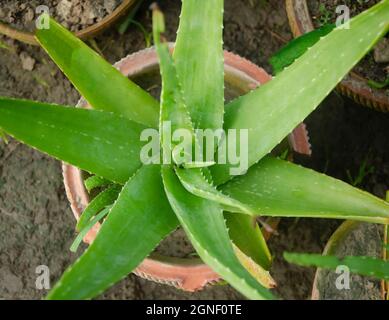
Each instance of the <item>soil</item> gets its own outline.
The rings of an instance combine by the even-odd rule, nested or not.
[[[324,1],[307,1],[309,10],[315,27],[317,28],[329,23],[335,23],[338,16],[336,12],[337,6],[342,5],[348,6],[350,10],[350,16],[351,18],[357,15],[367,9],[380,2],[379,0],[356,1],[348,0],[326,0]],[[371,52],[353,69],[365,78],[379,82],[384,82],[389,75],[385,69],[388,67],[389,63],[379,63],[375,62],[373,52]],[[388,90],[387,89],[389,95],[389,88]]]
[[[59,22],[72,31],[77,31],[94,24],[102,20],[106,16],[113,12],[120,4],[122,0],[88,0],[84,1],[78,0],[32,0],[28,1],[18,0],[3,0],[0,9],[0,20],[20,30],[27,31],[31,31],[35,30],[35,21],[41,12],[36,12],[36,8],[42,5],[48,7],[50,14]]]
[[[8,145],[0,144],[0,299],[41,299],[47,291],[35,288],[36,267],[43,264],[50,267],[52,284],[77,257],[68,250],[75,235],[74,229],[75,223],[66,198],[62,181],[60,163],[12,140]],[[358,105],[333,93],[307,120],[314,152],[311,158],[296,156],[295,160],[304,165],[338,178],[348,181],[348,170],[353,178],[363,163],[375,169],[365,177],[359,186],[382,197],[389,186],[389,115],[378,113]],[[267,59],[292,37],[290,32],[283,1],[241,0],[225,0],[225,18],[224,41],[226,49],[236,53],[271,71]],[[75,89],[41,49],[0,37],[0,95],[10,96],[71,105],[75,105],[79,97]],[[339,221],[316,219],[283,219],[279,227],[280,235],[272,238],[268,244],[275,258],[271,272],[278,283],[277,294],[285,299],[306,299],[310,296],[315,270],[290,265],[283,260],[282,254],[285,250],[301,252],[321,252],[327,240],[339,224]],[[144,280],[133,275],[129,276],[102,295],[98,299],[242,299],[241,295],[227,285],[209,287],[198,293],[185,293],[174,288]],[[114,28],[94,39],[106,59],[112,63],[127,55],[145,47],[145,40],[142,32],[132,25],[125,34],[119,35]],[[175,40],[180,8],[180,0],[163,0],[159,5],[166,15],[167,27],[166,37],[170,42]],[[151,28],[150,13],[148,7],[151,1],[145,1],[135,18],[150,32]],[[23,69],[22,60],[27,56],[34,61],[32,71]],[[177,252],[177,247],[166,246],[167,253]]]

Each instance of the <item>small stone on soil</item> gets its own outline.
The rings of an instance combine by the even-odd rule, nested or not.
[[[376,46],[374,50],[374,58],[377,63],[389,63],[389,39],[385,38],[383,38]]]
[[[25,52],[23,52],[19,55],[22,65],[23,70],[32,71],[35,65],[35,59],[34,59]]]
[[[9,1],[1,1],[0,16],[1,21],[19,29],[32,32],[35,28],[34,19],[36,15],[36,8],[41,5],[47,6],[53,18],[72,31],[77,31],[101,21],[105,17],[110,14],[121,4],[122,0],[31,0],[29,1],[15,0]]]
[[[4,267],[0,270],[0,274],[2,275],[1,281],[2,287],[6,289],[9,293],[19,293],[22,289],[23,288],[23,284],[20,278],[11,272],[8,268]]]

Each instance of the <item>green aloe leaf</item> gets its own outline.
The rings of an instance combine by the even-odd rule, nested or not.
[[[176,44],[174,52],[174,59],[182,86],[186,103],[190,112],[195,128],[210,129],[217,129],[222,128],[224,112],[224,68],[222,35],[223,25],[223,10],[224,0],[202,1],[201,6],[197,0],[186,0],[182,2],[182,9]]]
[[[370,276],[385,280],[389,280],[389,262],[381,260],[376,258],[363,256],[362,257],[352,256],[348,256],[342,259],[340,259],[335,256],[325,256],[318,254],[301,254],[284,252],[284,257],[288,262],[302,266],[312,267],[311,266],[335,270],[339,266],[345,266],[349,268],[352,273],[356,273],[361,275]]]
[[[92,191],[93,189],[105,186],[110,184],[111,182],[108,180],[104,178],[94,175],[92,176],[91,176],[86,179],[85,178],[84,184],[88,192]]]
[[[160,166],[144,166],[127,182],[113,206],[94,241],[81,257],[69,268],[48,295],[47,299],[84,299],[93,298],[124,277],[140,264],[145,257],[157,246],[164,236],[174,230],[178,223],[164,194],[160,171]],[[140,242],[140,230],[142,230]]]
[[[374,45],[389,29],[389,0],[385,0],[354,18],[350,22],[350,29],[337,28],[321,39],[303,55],[271,81],[248,94],[237,99],[226,106],[224,129],[248,129],[248,167],[257,162],[268,153],[289,133],[315,109],[320,103],[335,87],[352,68]],[[230,175],[231,163],[226,165],[218,164],[211,168],[214,179],[217,185],[227,181]]]
[[[276,287],[277,284],[270,274],[270,272],[254,261],[251,257],[247,255],[242,251],[241,251],[239,247],[232,243],[235,255],[236,255],[239,261],[242,265],[260,284],[266,288],[270,289]]]
[[[389,86],[389,76],[382,82],[378,82],[373,80],[369,80],[368,83],[368,85],[372,88],[379,89],[383,89]]]
[[[272,294],[258,283],[241,264],[235,254],[227,230],[221,207],[217,203],[201,198],[195,196],[186,191],[175,174],[173,169],[164,165],[162,168],[162,174],[165,190],[170,203],[185,231],[202,260],[210,266],[236,289],[249,298],[254,299],[269,299],[273,298]]]
[[[248,215],[255,216],[256,214],[250,207],[231,197],[227,195],[216,189],[207,179],[204,173],[204,169],[199,168],[189,169],[185,169],[177,168],[176,173],[186,190],[195,195],[209,200],[217,202],[222,205],[225,210],[235,212],[243,213]]]
[[[171,131],[184,129],[190,134],[189,141],[189,146],[191,149],[187,151],[191,154],[192,145],[197,143],[195,136],[191,118],[185,103],[175,65],[170,55],[167,45],[160,42],[160,33],[164,31],[164,26],[163,15],[158,9],[154,9],[153,14],[153,23],[154,41],[156,45],[160,61],[162,81],[160,128],[162,135],[162,146],[165,154],[170,155],[172,151],[174,160],[174,146],[170,146]],[[177,169],[181,178],[181,182],[193,193],[199,192],[200,196],[211,196],[211,200],[220,201],[225,202],[232,205],[239,206],[238,201],[234,201],[226,196],[224,196],[211,185],[202,173],[203,169],[187,169]],[[254,276],[258,276],[259,279],[268,285],[274,282],[268,274],[264,270],[259,267],[255,267],[255,264],[247,258],[243,260],[248,263],[246,265],[254,266],[251,270]],[[269,251],[264,240],[258,249],[261,253],[255,254],[258,256]],[[170,123],[169,132],[164,132],[164,123]],[[192,160],[191,156],[185,164]],[[243,253],[239,256],[246,258]],[[260,233],[260,229],[255,231]]]
[[[125,77],[111,65],[69,31],[50,18],[50,23],[49,28],[36,30],[36,37],[38,41],[77,89],[86,99],[90,103],[93,108],[98,109],[115,112],[135,121],[151,127],[157,127],[158,123],[158,115],[159,105],[149,94]]]
[[[259,215],[283,217],[301,217],[347,219],[371,222],[384,224],[389,222],[389,203],[382,200],[368,193],[353,187],[341,181],[288,162],[268,156],[251,168],[245,176],[239,176],[219,188],[224,193],[248,206]]]
[[[82,214],[77,224],[76,229],[78,231],[84,229],[91,219],[100,211],[104,208],[112,204],[117,198],[121,190],[121,188],[117,185],[113,185],[100,193],[92,200]]]
[[[206,167],[214,164],[214,162],[207,162],[202,159],[203,152],[197,139],[190,114],[186,104],[180,81],[174,61],[170,54],[167,44],[160,42],[160,33],[164,32],[165,28],[163,15],[157,8],[153,12],[153,30],[154,40],[159,58],[160,62],[160,69],[162,80],[160,122],[161,142],[164,155],[164,163],[169,163],[173,160],[177,165],[189,168]]]
[[[228,228],[231,239],[236,246],[240,249],[242,253],[253,260],[253,261],[266,270],[269,270],[271,262],[271,256],[264,237],[255,220],[255,213],[249,207],[217,190],[207,179],[203,172],[205,169],[184,169],[176,168],[176,173],[185,189],[192,194],[202,198],[217,202],[225,210],[231,210],[235,213],[225,213]],[[242,212],[245,214],[240,214],[235,212]]]
[[[141,165],[139,156],[142,145],[139,138],[144,126],[114,114],[102,111],[73,108],[24,100],[0,98],[0,127],[9,134],[22,142],[82,169],[118,183],[125,183],[128,179]]]
[[[162,80],[160,123],[161,143],[164,154],[164,163],[171,163],[172,159],[177,165],[184,165],[193,161],[192,155],[195,150],[194,145],[196,145],[194,130],[190,116],[182,92],[175,65],[169,51],[167,44],[160,42],[160,33],[164,32],[164,19],[162,14],[157,8],[153,12],[153,30],[154,40],[159,58],[160,62],[160,69]],[[172,136],[180,130],[183,134],[183,142],[177,142]]]
[[[273,74],[277,75],[283,70],[287,67],[291,65],[294,61],[302,55],[311,47],[320,40],[320,38],[326,35],[330,32],[335,28],[335,24],[329,24],[321,27],[305,34],[291,41],[277,52],[273,55],[269,61],[273,69]]]
[[[270,270],[272,259],[271,254],[261,231],[254,218],[246,215],[234,213],[225,212],[224,215],[231,240],[244,254],[252,259],[256,263],[266,270]]]
[[[91,298],[133,270],[178,223],[169,202],[201,257],[236,288],[251,298],[272,298],[271,294],[256,282],[238,260],[239,253],[230,240],[220,203],[229,201],[229,208],[243,208],[251,213],[279,216],[306,216],[356,219],[382,223],[388,223],[388,204],[335,180],[292,165],[265,159],[251,169],[246,177],[239,177],[216,190],[207,178],[202,180],[201,170],[182,171],[194,174],[180,179],[170,167],[162,167],[163,183],[161,179],[159,166],[142,166],[139,157],[141,146],[139,138],[144,126],[158,127],[158,104],[152,97],[123,76],[88,47],[51,19],[50,28],[36,31],[38,40],[94,108],[104,111],[83,110],[25,101],[0,98],[0,129],[47,153],[111,181],[126,184],[109,213],[96,239],[79,260],[68,269],[49,295],[50,299],[72,299]],[[255,164],[304,118],[308,115],[350,69],[388,28],[389,0],[383,2],[353,20],[349,31],[337,29],[322,39],[274,81],[231,103],[227,108],[225,129],[249,129],[249,165]],[[216,0],[201,7],[211,18],[203,22],[197,1],[185,0],[176,53],[178,73],[166,47],[157,43],[162,66],[163,86],[161,119],[172,120],[177,127],[187,127],[193,133],[190,113],[195,121],[195,127],[221,128],[223,114],[222,45],[221,38],[223,1]],[[229,166],[215,166],[211,175],[204,169],[209,179],[214,176],[218,185],[230,179]],[[238,234],[250,220],[239,220],[242,224],[233,221],[242,215],[234,214],[230,220],[236,229],[231,231],[236,242],[243,244],[248,237],[240,239]],[[243,246],[244,261],[250,253],[257,264],[265,264],[269,258],[265,249],[260,257],[253,252],[254,247]],[[96,207],[85,215],[86,229],[106,214],[104,210],[97,215]],[[256,244],[266,248],[263,238],[255,238]],[[293,96],[282,94],[286,88],[297,94]],[[194,193],[204,198],[188,193],[181,182]],[[278,181],[279,176],[285,177],[283,185]],[[142,241],[137,241],[142,228]],[[181,94],[180,79],[184,84]]]
[[[180,81],[175,64],[171,56],[166,43],[161,43],[160,39],[160,35],[165,29],[164,17],[157,7],[153,9],[153,30],[154,40],[159,58],[162,81],[160,124],[160,132],[162,132],[162,145],[164,153],[165,163],[169,163],[172,159],[165,158],[171,155],[174,161],[175,156],[174,149],[180,145],[171,142],[172,132],[179,130],[184,130],[189,133],[190,137],[187,143],[190,149],[184,151],[191,155],[193,151],[193,145],[197,143],[191,117],[188,110],[183,94]],[[228,197],[220,194],[209,182],[205,176],[201,168],[193,168],[191,169],[177,169],[177,173],[181,181],[188,191],[200,196],[210,196],[213,201],[219,200],[228,202]],[[184,165],[192,160],[192,156],[182,163],[174,162],[179,165]],[[165,130],[164,123],[170,123],[169,130]],[[231,199],[230,202],[235,203],[238,207],[238,202]],[[208,178],[211,179],[211,175],[207,174]]]

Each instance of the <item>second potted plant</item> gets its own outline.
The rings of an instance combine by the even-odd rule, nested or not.
[[[342,80],[338,87],[340,92],[361,104],[385,112],[389,112],[389,87],[385,83],[389,77],[389,60],[376,59],[372,53],[369,53],[360,64],[355,67],[353,71]],[[343,5],[347,7],[351,16],[355,15],[372,6],[380,1],[372,0],[363,2],[353,1],[324,1],[286,0],[286,6],[290,25],[294,36],[297,37],[323,26],[335,23],[338,16],[345,13]],[[341,9],[336,13],[337,5]],[[389,48],[384,49],[388,52]],[[389,43],[385,39],[385,43]],[[382,82],[382,89],[380,84]]]

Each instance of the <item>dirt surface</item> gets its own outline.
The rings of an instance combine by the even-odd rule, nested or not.
[[[77,31],[101,21],[104,17],[113,12],[120,4],[121,0],[47,0],[32,0],[28,1],[22,0],[2,0],[0,7],[0,20],[20,30],[27,31],[31,31],[35,30],[35,20],[42,13],[35,10],[39,6],[46,6],[53,18],[54,18],[72,31]]]
[[[309,0],[311,1],[307,1],[309,10],[314,24],[317,28],[330,23],[335,23],[338,16],[339,16],[336,12],[337,6],[342,5],[348,6],[350,10],[350,18],[354,17],[365,10],[380,2],[379,0],[356,1],[354,0],[337,0],[315,1]],[[374,80],[378,82],[384,82],[388,75],[386,68],[388,67],[388,63],[376,63],[374,59],[374,55],[372,51],[356,66],[354,70],[367,79]],[[387,89],[389,95],[389,88],[388,90]]]
[[[35,289],[35,268],[43,264],[49,266],[53,283],[77,256],[70,253],[68,249],[75,235],[74,230],[75,223],[64,193],[60,167],[60,163],[13,141],[7,145],[0,143],[0,298],[11,299],[40,299],[47,291]],[[308,119],[314,153],[312,158],[296,157],[297,161],[317,170],[348,181],[347,169],[354,178],[362,163],[366,160],[369,168],[374,166],[375,170],[364,178],[360,186],[380,196],[389,188],[389,116],[369,110],[333,94]],[[291,36],[282,0],[265,2],[261,0],[225,0],[225,48],[230,50],[270,70],[267,60]],[[0,52],[0,95],[11,96],[71,105],[75,104],[79,97],[76,91],[41,49],[14,42],[2,37]],[[303,252],[321,252],[327,240],[340,222],[308,219],[283,219],[279,229],[280,235],[271,239],[270,246],[276,261],[271,271],[279,285],[276,293],[286,299],[305,299],[309,297],[312,285],[314,270],[291,266],[281,258],[284,250]],[[241,295],[228,286],[214,286],[197,293],[185,293],[167,286],[150,282],[131,275],[98,298],[108,299],[241,299]],[[111,63],[129,54],[145,47],[145,40],[142,32],[132,25],[122,37],[114,28],[95,39],[99,49]],[[159,3],[166,15],[168,40],[174,42],[180,10],[180,0],[164,0]],[[136,20],[143,24],[147,31],[152,30],[147,0],[136,16]]]

